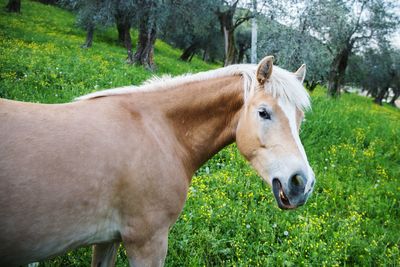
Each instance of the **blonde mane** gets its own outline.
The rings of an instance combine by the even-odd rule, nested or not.
[[[127,86],[100,91],[88,94],[75,99],[78,101],[91,99],[108,96],[128,94],[136,92],[140,92],[166,90],[170,88],[185,84],[192,82],[196,82],[216,78],[231,76],[241,76],[244,84],[244,100],[246,101],[250,95],[254,92],[258,84],[256,80],[255,74],[257,66],[250,64],[241,64],[237,65],[231,65],[226,67],[194,74],[186,74],[172,78],[169,74],[161,77],[154,77],[146,81],[141,86]],[[264,86],[266,92],[271,93],[274,98],[281,98],[293,104],[300,109],[304,110],[310,107],[309,95],[301,83],[292,72],[287,71],[277,66],[273,66],[273,70],[271,76]]]

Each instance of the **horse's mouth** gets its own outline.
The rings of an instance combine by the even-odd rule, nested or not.
[[[272,182],[272,187],[275,198],[280,209],[293,209],[297,207],[293,205],[292,205],[283,190],[281,183],[278,179],[274,178]]]

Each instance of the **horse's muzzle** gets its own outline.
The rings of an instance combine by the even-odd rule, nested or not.
[[[306,184],[306,180],[303,175],[299,174],[295,174],[288,180],[288,184],[286,190],[282,185],[281,181],[277,178],[274,178],[272,182],[272,189],[279,208],[284,209],[294,209],[300,206],[304,205],[308,198],[310,192],[305,192]]]

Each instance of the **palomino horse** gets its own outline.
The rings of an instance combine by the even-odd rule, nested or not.
[[[94,244],[92,266],[113,266],[118,244],[123,241],[131,266],[162,266],[166,255],[168,231],[179,215],[184,205],[192,175],[201,165],[225,146],[236,140],[238,148],[265,181],[270,184],[279,207],[283,209],[292,209],[304,204],[313,189],[314,176],[299,138],[299,129],[305,109],[310,106],[309,97],[302,84],[305,74],[304,65],[294,74],[273,65],[273,56],[263,58],[259,65],[237,65],[197,74],[174,78],[154,79],[140,87],[125,87],[90,94],[73,103],[52,105],[25,103],[6,100],[0,100],[0,266],[15,266],[42,260],[80,246]]]

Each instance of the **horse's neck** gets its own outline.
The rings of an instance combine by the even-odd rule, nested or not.
[[[206,161],[224,147],[234,141],[240,112],[243,106],[243,83],[239,76],[234,77],[226,77],[213,79],[206,81],[192,83],[179,86],[177,88],[164,91],[159,94],[160,108],[170,123],[178,141],[183,150],[182,156],[186,168],[189,174],[194,172]]]

